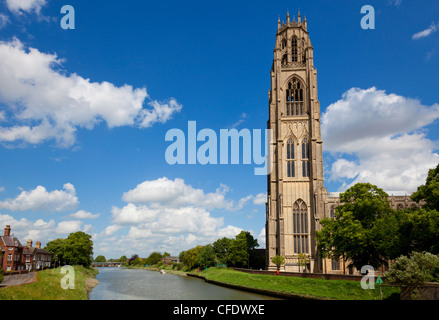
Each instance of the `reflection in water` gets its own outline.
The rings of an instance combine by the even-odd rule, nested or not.
[[[95,278],[100,282],[92,291],[89,295],[89,300],[271,300],[276,298],[227,288],[210,284],[201,279],[194,278],[169,274],[161,274],[157,272],[145,270],[118,268],[97,268],[100,272]]]

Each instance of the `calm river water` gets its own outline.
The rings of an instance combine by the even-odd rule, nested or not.
[[[96,278],[100,283],[89,293],[89,300],[272,300],[276,298],[227,288],[207,283],[203,280],[198,278],[168,274],[161,274],[157,272],[145,270],[136,270],[121,268],[96,268],[100,271]]]

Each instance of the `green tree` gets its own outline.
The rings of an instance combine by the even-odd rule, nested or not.
[[[93,243],[91,239],[91,235],[89,235],[81,231],[77,231],[79,232],[72,233],[68,236],[64,243],[64,259],[70,264],[77,265],[81,265],[85,267],[89,267],[92,261],[93,251]]]
[[[428,175],[426,179],[426,183],[418,187],[416,192],[413,193],[411,197],[415,202],[425,201],[424,208],[427,209],[439,211],[439,163],[436,168],[428,170]]]
[[[228,251],[228,255],[229,261],[232,266],[243,267],[247,267],[248,259],[247,242],[245,238],[246,237],[238,237],[237,235],[236,239],[233,239],[230,243]]]
[[[107,262],[106,258],[102,255],[100,255],[96,257],[94,261],[97,262]]]
[[[285,263],[285,258],[282,256],[277,255],[272,258],[271,262],[276,265],[278,271],[279,271],[281,266]]]
[[[46,250],[51,253],[52,253],[52,266],[57,267],[65,264],[65,239],[59,238],[48,242],[44,248]]]
[[[203,249],[203,246],[196,246],[196,247],[183,252],[179,255],[180,259],[181,262],[185,265],[187,270],[191,270],[199,266],[198,263],[198,258],[200,254]]]
[[[406,255],[413,251],[423,252],[424,251],[439,255],[439,212],[435,210],[425,209],[424,207],[419,210],[412,211],[408,210],[404,212],[404,216],[400,220],[399,232],[400,236],[400,242],[398,246],[400,255]]]
[[[394,225],[388,226],[383,223],[385,216],[394,213],[389,204],[388,196],[382,189],[368,183],[358,183],[340,195],[340,202],[344,204],[337,207],[335,213],[335,219],[326,218],[321,220],[322,227],[320,231],[316,232],[317,246],[321,256],[325,257],[350,259],[352,265],[359,269],[364,265],[371,265],[376,268],[381,265],[386,263],[386,257],[388,254],[389,246],[385,239],[381,238],[388,228],[398,228]]]
[[[214,252],[220,263],[224,264],[228,264],[228,252],[230,244],[232,240],[232,239],[224,237],[217,240],[212,244]]]
[[[299,268],[301,268],[305,268],[308,262],[308,261],[307,257],[305,253],[300,253],[298,256],[298,260]],[[299,270],[300,273],[300,269]]]
[[[200,253],[198,257],[198,265],[202,268],[204,269],[211,266],[215,265],[216,260],[216,256],[214,252],[213,246],[211,244],[207,244],[209,245],[204,246]]]
[[[163,257],[161,253],[157,252],[152,252],[145,260],[145,264],[152,265],[154,265],[161,261],[161,260]]]

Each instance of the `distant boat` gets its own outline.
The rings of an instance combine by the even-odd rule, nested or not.
[[[166,274],[166,271],[162,269],[160,271],[161,274]]]

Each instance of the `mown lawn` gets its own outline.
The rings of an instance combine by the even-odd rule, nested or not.
[[[241,286],[299,295],[305,298],[310,297],[322,299],[351,300],[380,300],[380,295],[379,285],[376,285],[374,290],[363,290],[359,281],[314,279],[282,276],[251,274],[224,268],[210,268],[207,270],[202,270],[201,275],[208,279]],[[388,287],[382,287],[383,299],[398,299],[400,288]]]
[[[85,278],[94,278],[97,273],[97,270],[93,268],[88,269],[81,266],[74,266],[75,274],[75,289],[63,289],[61,286],[61,280],[66,274],[61,274],[61,268],[50,269],[37,272],[37,281],[33,283],[17,286],[0,288],[0,300],[87,300],[87,289],[85,285]]]

